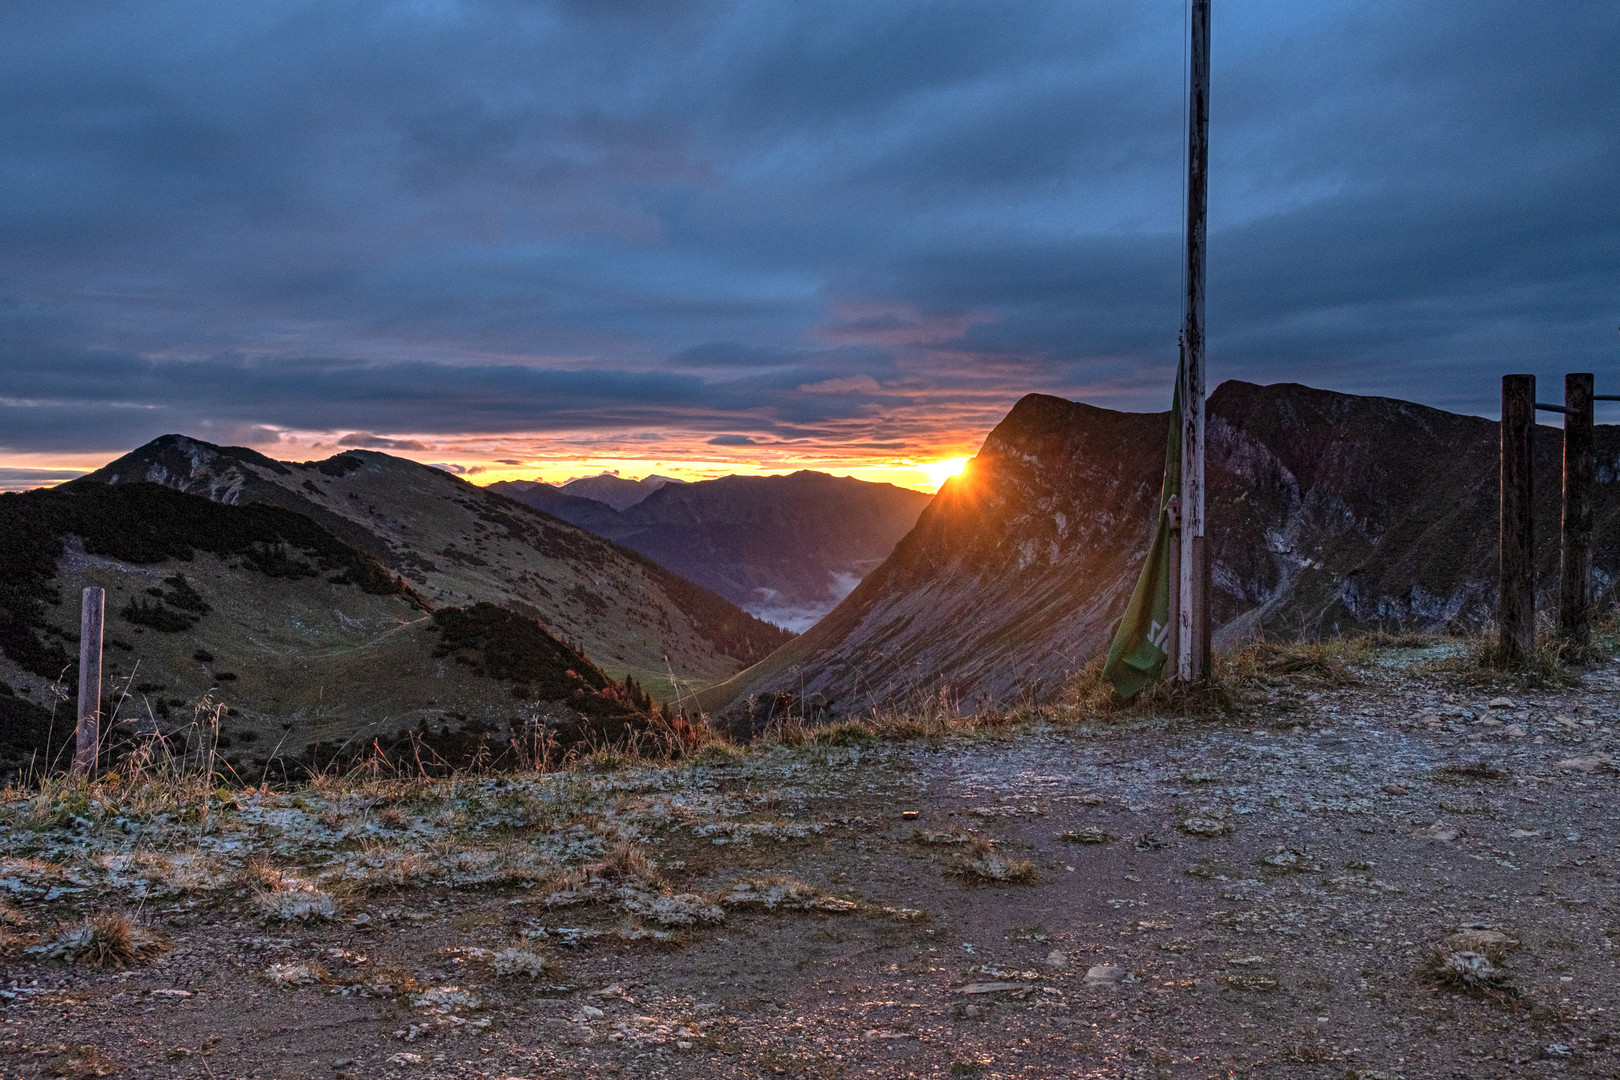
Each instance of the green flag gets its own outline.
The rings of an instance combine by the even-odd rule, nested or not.
[[[1172,633],[1170,605],[1171,581],[1171,545],[1177,540],[1170,527],[1169,501],[1181,493],[1181,437],[1183,426],[1181,389],[1185,374],[1184,354],[1177,372],[1156,531],[1132,595],[1109,650],[1102,673],[1123,699],[1130,699],[1146,687],[1162,679]]]

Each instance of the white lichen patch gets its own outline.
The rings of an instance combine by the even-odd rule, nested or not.
[[[630,914],[645,917],[664,926],[686,926],[698,923],[716,923],[724,920],[725,914],[721,907],[698,895],[690,893],[668,894],[653,894],[630,888],[617,890],[618,903]]]
[[[496,951],[490,959],[490,966],[499,977],[521,977],[537,979],[556,976],[556,963],[550,958],[531,951],[515,947],[509,947]]]
[[[444,1013],[478,1010],[482,1003],[475,993],[457,986],[445,985],[426,989],[413,994],[408,999],[412,1006]]]
[[[787,877],[737,880],[721,892],[716,899],[724,907],[759,907],[769,910],[819,910],[835,912],[855,911],[860,907],[856,902],[827,895],[807,883]]]
[[[272,921],[313,923],[335,919],[339,913],[338,903],[330,894],[308,884],[298,885],[293,878],[286,883],[293,887],[259,892],[254,899],[254,906],[263,917]]]
[[[1180,825],[1181,830],[1189,835],[1210,838],[1224,837],[1230,835],[1234,828],[1230,822],[1222,819],[1211,817],[1190,817],[1183,820]]]
[[[297,963],[273,964],[263,972],[263,977],[273,985],[284,987],[316,985],[328,981],[329,975],[319,964]]]

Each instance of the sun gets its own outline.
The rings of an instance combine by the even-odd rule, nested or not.
[[[961,473],[970,459],[966,457],[959,457],[918,465],[918,470],[925,474],[936,489],[948,479]]]

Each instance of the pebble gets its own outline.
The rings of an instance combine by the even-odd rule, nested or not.
[[[1068,961],[1066,955],[1062,952],[1058,950],[1053,950],[1047,956],[1045,962],[1047,966],[1056,970],[1062,970],[1068,967]]]
[[[1125,977],[1126,973],[1123,968],[1113,965],[1100,965],[1091,967],[1086,973],[1085,980],[1088,985],[1111,985],[1122,981]]]

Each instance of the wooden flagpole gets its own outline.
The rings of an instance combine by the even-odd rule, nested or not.
[[[1181,551],[1177,635],[1177,675],[1184,681],[1202,680],[1209,671],[1210,645],[1207,549],[1205,538],[1205,279],[1210,57],[1210,0],[1191,0],[1186,256],[1183,339],[1186,352],[1182,441]]]

